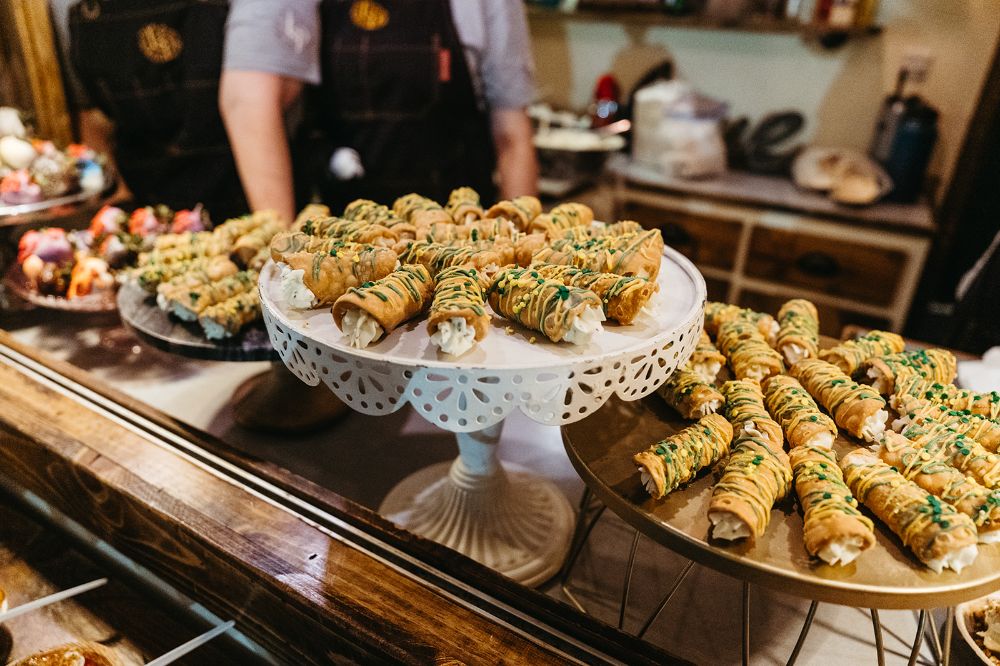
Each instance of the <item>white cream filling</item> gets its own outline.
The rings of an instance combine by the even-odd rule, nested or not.
[[[989,531],[978,533],[978,542],[983,544],[1000,543],[1000,527]]]
[[[886,427],[886,422],[888,418],[888,411],[881,409],[865,420],[861,428],[862,437],[869,442],[876,442],[881,439]]]
[[[817,554],[819,558],[828,564],[833,565],[846,565],[850,563],[860,555],[862,551],[863,540],[859,537],[853,537],[849,538],[844,538],[834,539],[827,543]]]
[[[572,319],[569,331],[564,336],[564,340],[573,344],[582,345],[589,344],[594,335],[604,330],[602,324],[605,319],[602,309],[598,307],[588,307]]]
[[[770,324],[769,331],[766,336],[768,343],[772,345],[775,341],[780,330],[780,324],[776,321],[772,320]]]
[[[892,421],[891,428],[897,433],[901,432],[911,424],[911,420],[908,415],[904,415]]]
[[[698,412],[699,417],[707,416],[707,415],[718,412],[721,406],[721,400],[711,400],[704,403],[699,407]]]
[[[805,442],[807,446],[813,446],[828,449],[832,448],[834,441],[834,435],[828,432],[823,432],[815,435]]]
[[[350,309],[344,314],[341,324],[343,334],[348,337],[350,345],[357,348],[364,348],[382,336],[383,330],[376,320],[365,311],[360,309]]]
[[[462,355],[474,346],[476,332],[474,327],[469,326],[467,320],[461,317],[453,317],[438,324],[436,331],[430,336],[431,342],[439,347],[442,352],[455,356]]]
[[[985,647],[991,651],[996,652],[1000,652],[1000,608],[991,608],[986,611],[984,618],[987,625],[987,630],[978,633],[984,640]]]
[[[315,295],[304,284],[304,269],[293,270],[288,264],[280,263],[280,289],[282,298],[291,309],[310,309],[316,305]]]
[[[749,527],[735,515],[727,512],[709,512],[708,516],[713,526],[712,531],[712,537],[717,539],[728,540],[735,540],[752,536]]]
[[[229,336],[229,334],[226,330],[225,327],[211,319],[204,319],[201,323],[206,336],[208,340],[218,339],[222,339]]]
[[[887,395],[891,393],[894,382],[889,378],[884,376],[877,368],[873,367],[868,369],[867,374],[868,378],[872,379],[872,387],[882,395]]]
[[[790,343],[782,347],[782,353],[790,366],[809,356],[808,350],[794,343]]]
[[[760,366],[751,366],[748,370],[746,374],[746,378],[752,379],[758,382],[760,382],[767,376],[768,372],[767,368]]]
[[[940,573],[945,568],[949,568],[958,573],[964,568],[973,562],[978,554],[978,549],[975,544],[971,544],[962,548],[946,554],[942,557],[928,561],[926,565],[936,573]]]
[[[712,361],[694,364],[692,367],[692,371],[708,383],[713,383],[721,369],[721,363],[717,361]]]
[[[658,489],[654,479],[644,467],[640,467],[639,470],[642,484],[650,495],[654,496],[658,493]]]
[[[173,302],[171,305],[171,310],[174,315],[183,321],[195,321],[198,317],[198,313],[189,309],[178,302]]]
[[[170,308],[170,302],[167,298],[165,292],[158,292],[156,299],[156,303],[161,310],[168,311]]]

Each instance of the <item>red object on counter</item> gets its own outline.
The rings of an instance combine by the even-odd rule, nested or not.
[[[592,127],[600,127],[605,126],[617,120],[620,96],[620,87],[614,76],[610,74],[605,74],[598,79],[594,91],[594,99],[591,109],[591,115]]]

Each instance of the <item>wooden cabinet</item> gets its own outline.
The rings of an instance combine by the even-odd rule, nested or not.
[[[888,205],[866,209],[832,208],[829,202],[786,190],[771,202],[759,192],[746,191],[742,197],[733,180],[763,189],[773,179],[751,176],[734,176],[718,188],[725,193],[716,197],[708,180],[679,184],[620,160],[610,168],[615,177],[613,200],[615,219],[634,219],[649,228],[661,228],[666,243],[690,258],[705,276],[710,300],[722,300],[774,313],[785,300],[794,297],[810,298],[820,310],[822,333],[837,336],[844,325],[853,324],[902,331],[922,270],[934,228],[929,209]],[[807,213],[791,205],[800,199],[816,206]]]

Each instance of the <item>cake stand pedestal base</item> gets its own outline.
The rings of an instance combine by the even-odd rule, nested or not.
[[[280,362],[275,362],[270,369],[245,380],[233,393],[233,418],[238,425],[251,430],[289,434],[303,433],[318,429],[343,416],[349,410],[345,404],[331,394],[325,386],[306,386]]]
[[[558,573],[569,547],[574,523],[574,512],[569,502],[555,485],[517,466],[500,464],[497,449],[502,423],[482,431],[456,434],[460,455],[454,462],[436,464],[412,474],[392,489],[380,507],[381,514],[409,531],[447,546],[527,586],[538,586]]]

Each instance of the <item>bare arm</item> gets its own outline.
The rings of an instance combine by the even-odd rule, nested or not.
[[[500,198],[509,199],[522,195],[537,195],[538,167],[533,141],[533,132],[530,120],[523,109],[498,109],[491,112],[491,128],[497,155],[500,184]]]
[[[273,209],[290,222],[294,218],[295,209],[291,159],[283,111],[301,94],[302,84],[296,80],[265,72],[234,70],[225,70],[221,77],[219,99],[220,109],[228,134],[243,187],[252,210]]]

